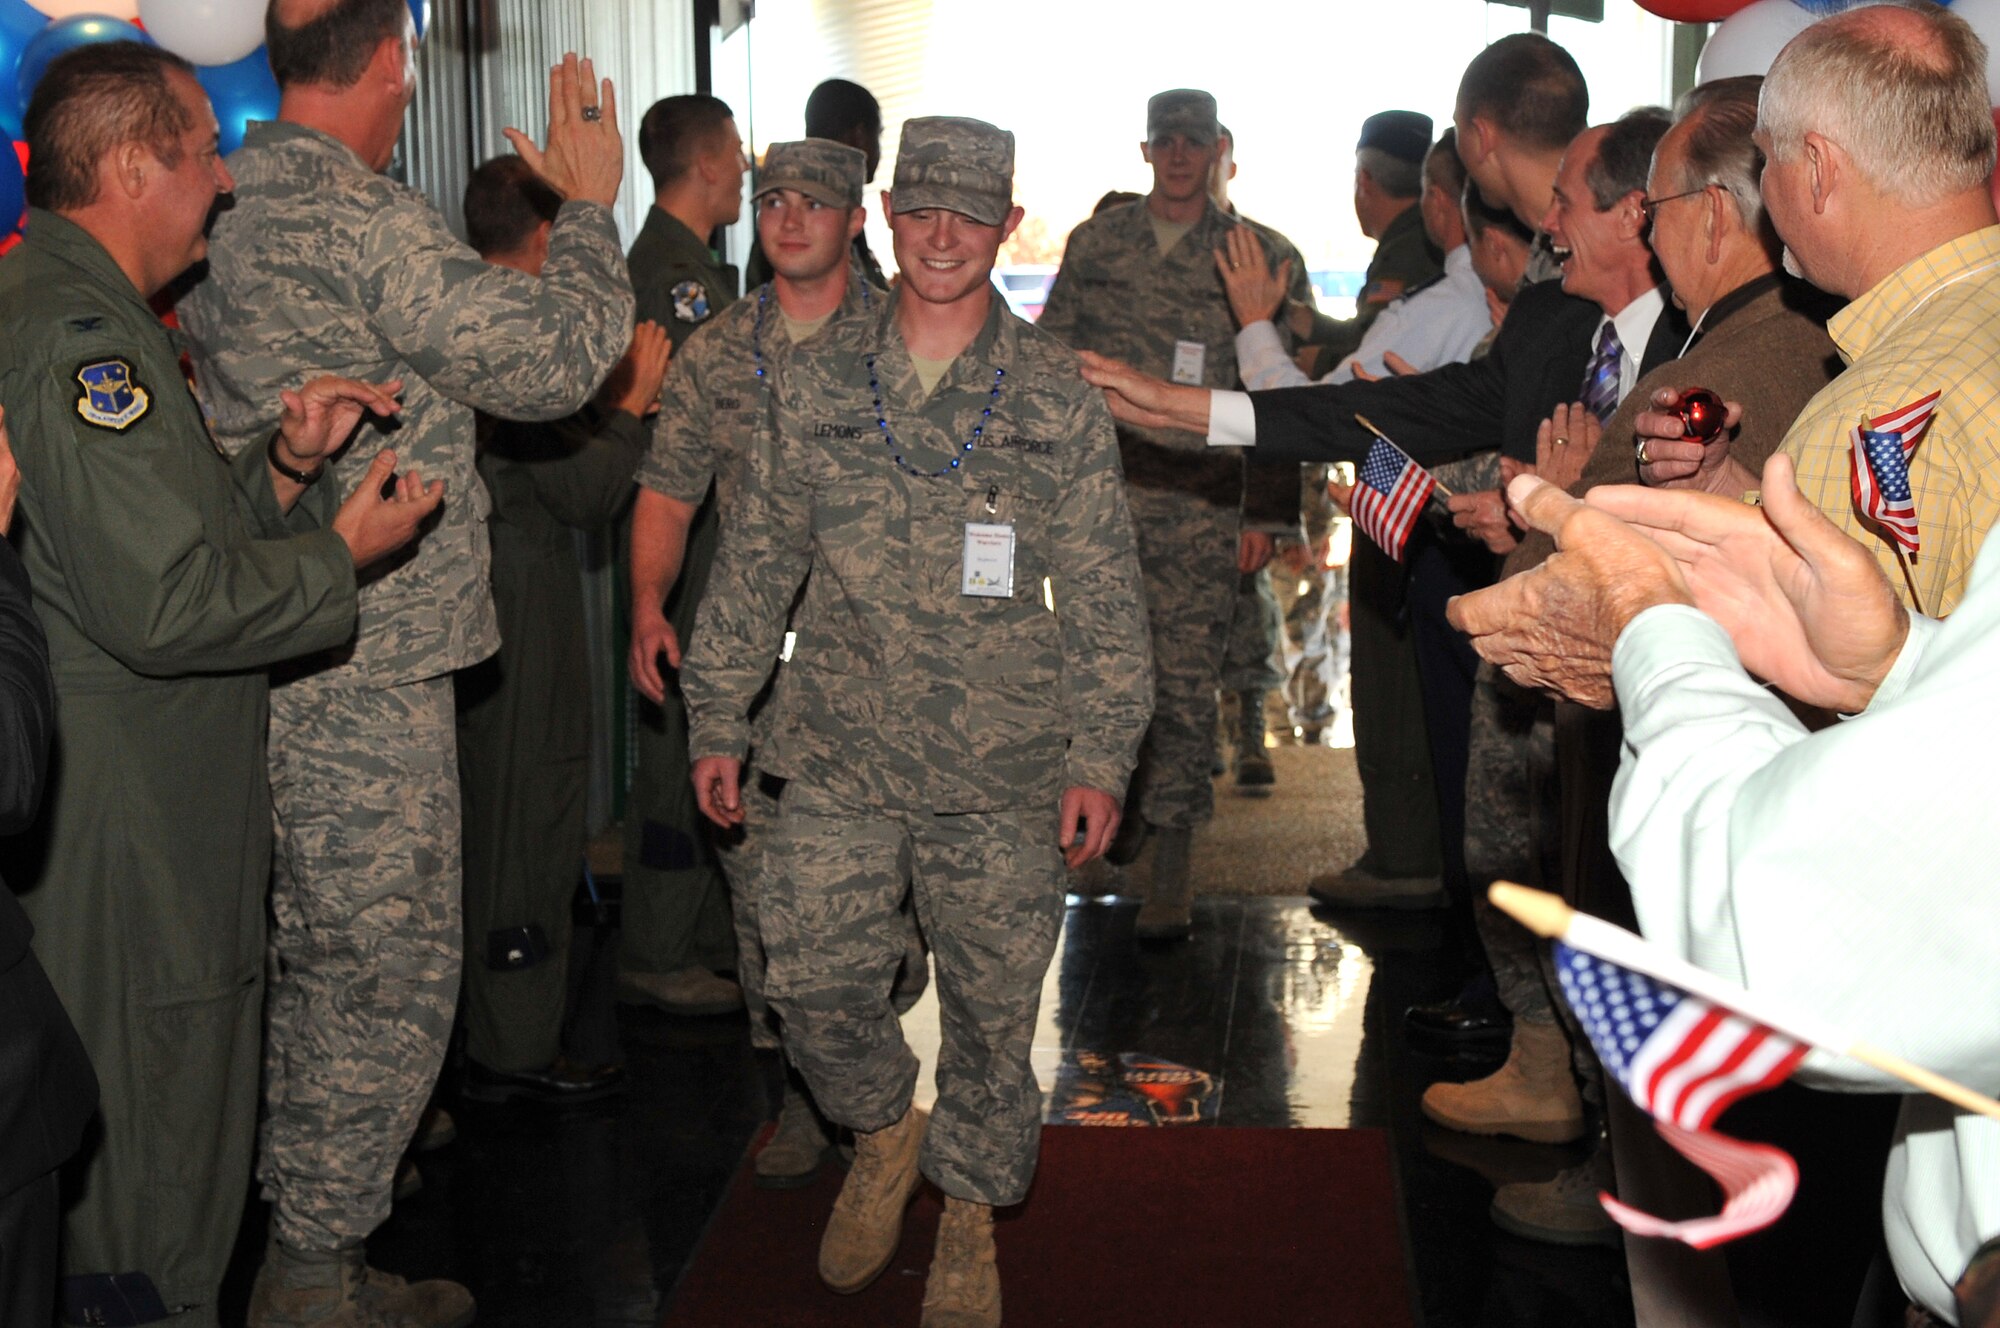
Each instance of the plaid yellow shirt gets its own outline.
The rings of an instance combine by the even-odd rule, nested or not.
[[[1851,485],[1852,439],[1863,418],[1887,414],[1938,390],[1941,394],[1928,433],[1910,459],[1909,478],[1922,544],[1909,567],[1926,613],[1941,616],[1951,611],[1962,596],[1980,545],[2000,514],[2000,225],[1972,232],[1938,247],[1892,273],[1830,320],[1829,331],[1849,368],[1812,399],[1788,432],[1782,448],[1794,459],[1801,491],[1849,534],[1870,546],[1900,597],[1909,593],[1891,541],[1855,510]]]

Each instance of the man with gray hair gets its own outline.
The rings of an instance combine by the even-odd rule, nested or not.
[[[1814,24],[1780,52],[1762,88],[1755,141],[1765,154],[1762,196],[1794,267],[1817,286],[1852,299],[1828,327],[1848,369],[1814,398],[1787,433],[1782,449],[1795,461],[1800,489],[1843,530],[1869,547],[1891,582],[1923,613],[1948,614],[1963,593],[1976,551],[2000,511],[2000,232],[1987,183],[1995,163],[1995,139],[1985,83],[1986,48],[1964,21],[1934,4],[1917,3],[1854,9]],[[1905,562],[1894,538],[1856,507],[1851,487],[1854,430],[1892,424],[1914,411],[1929,416],[1902,439],[1919,543]],[[1636,421],[1644,460],[1715,465],[1687,440],[1671,411],[1658,411]],[[1732,471],[1722,490],[1757,487]],[[1761,408],[1754,397],[1739,407],[1746,416]]]

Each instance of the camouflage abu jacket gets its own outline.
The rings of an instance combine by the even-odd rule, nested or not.
[[[442,514],[407,556],[363,584],[358,640],[322,685],[378,688],[438,676],[493,654],[499,640],[489,583],[488,496],[476,473],[474,409],[517,420],[556,420],[577,411],[619,360],[632,335],[634,301],[610,210],[593,203],[567,202],[554,225],[543,279],[488,264],[453,235],[424,196],[371,170],[347,147],[317,131],[282,122],[254,124],[228,164],[236,180],[234,204],[214,222],[207,276],[178,306],[192,337],[197,381],[218,442],[231,454],[263,445],[277,425],[280,393],[322,373],[404,382],[399,428],[365,425],[322,482],[348,493],[382,445],[394,445],[400,467],[447,483]]]
[[[761,768],[859,804],[963,812],[1055,805],[1064,787],[1083,784],[1121,797],[1151,711],[1151,661],[1139,574],[1113,429],[1102,399],[1079,378],[1073,354],[993,301],[984,329],[926,397],[896,325],[897,296],[871,316],[843,320],[795,351],[774,387],[770,424],[761,434],[682,673],[694,755],[743,755],[746,710],[778,652],[793,591],[811,573],[793,624],[798,641],[770,702]],[[1015,539],[1011,596],[961,594],[968,523],[1012,525]],[[899,469],[879,425],[870,356],[896,452],[925,473],[962,461],[943,478]],[[983,435],[968,454],[963,446],[983,420]],[[1051,582],[1055,612],[1045,606],[1043,580]]]

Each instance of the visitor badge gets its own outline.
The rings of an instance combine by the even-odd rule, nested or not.
[[[1011,598],[1013,593],[1014,528],[1011,523],[968,523],[965,528],[961,594],[972,596]]]
[[[1204,380],[1206,346],[1202,343],[1182,340],[1176,342],[1171,378],[1174,383],[1200,387]]]

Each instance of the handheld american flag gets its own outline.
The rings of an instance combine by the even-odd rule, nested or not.
[[[1556,896],[1505,881],[1490,886],[1490,901],[1534,933],[1562,943],[1556,947],[1559,978],[1609,1069],[1653,1115],[1661,1135],[1725,1186],[1725,1208],[1717,1217],[1670,1224],[1637,1212],[1602,1194],[1607,1211],[1629,1231],[1672,1237],[1702,1248],[1766,1226],[1783,1212],[1796,1185],[1796,1164],[1776,1150],[1725,1138],[1707,1127],[1731,1101],[1784,1079],[1811,1046],[1837,1052],[1970,1111],[2000,1120],[2000,1102],[1869,1043],[1855,1040],[1769,993],[1749,991],[1704,971],[1625,929],[1576,911]]]
[[[1941,393],[1933,392],[1906,407],[1866,420],[1852,431],[1851,484],[1854,503],[1861,514],[1878,524],[1895,543],[1912,554],[1919,550],[1920,539],[1908,468],[1909,459],[1929,427]]]
[[[1564,994],[1604,1064],[1636,1104],[1646,1110],[1667,1142],[1716,1180],[1725,1196],[1721,1212],[1714,1217],[1666,1222],[1601,1194],[1604,1208],[1619,1225],[1636,1234],[1669,1237],[1702,1249],[1769,1226],[1787,1209],[1798,1184],[1797,1166],[1787,1154],[1770,1146],[1742,1142],[1712,1131],[1713,1121],[1738,1098],[1776,1086],[1795,1069],[1809,1048],[1755,1021],[1559,941],[1555,947],[1556,969]]]
[[[1401,562],[1413,524],[1436,487],[1433,477],[1386,438],[1376,437],[1359,470],[1351,501],[1351,514],[1357,526],[1391,556]]]

